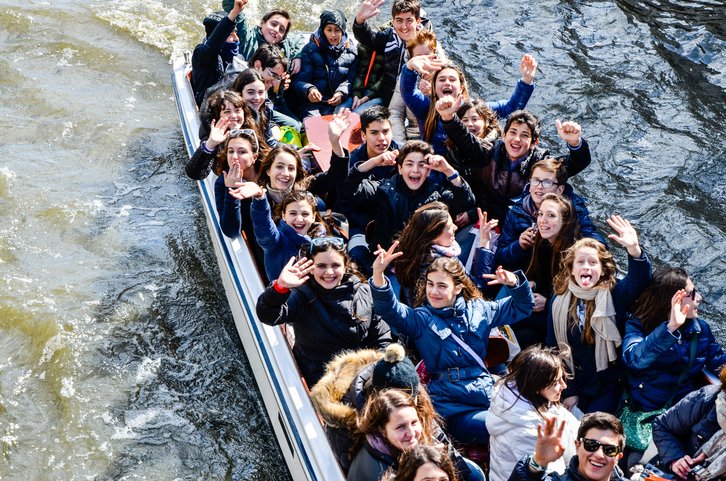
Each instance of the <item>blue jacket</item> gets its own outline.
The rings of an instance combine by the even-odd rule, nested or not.
[[[250,215],[253,224],[257,242],[263,248],[265,269],[268,279],[272,280],[276,279],[290,258],[298,255],[299,248],[310,240],[309,235],[300,235],[282,219],[275,225],[267,195],[260,198],[253,200],[250,205]]]
[[[430,108],[430,97],[423,94],[418,88],[418,73],[406,67],[401,70],[400,86],[401,94],[406,105],[416,117],[421,133],[421,138],[424,139],[425,122]],[[496,113],[499,119],[505,119],[514,111],[524,109],[534,89],[534,85],[527,84],[520,79],[510,99],[487,103],[486,105]],[[447,154],[445,143],[447,135],[440,120],[439,120],[433,137],[429,142],[433,147],[436,154],[443,155]]]
[[[504,287],[505,296],[493,302],[480,299],[466,302],[462,296],[457,297],[454,307],[436,309],[427,304],[414,309],[398,301],[388,280],[385,287],[378,288],[370,281],[374,304],[374,312],[386,320],[390,326],[413,341],[424,359],[427,369],[433,375],[428,390],[437,412],[446,418],[465,413],[487,410],[490,402],[489,396],[493,383],[493,377],[481,368],[475,359],[463,349],[451,336],[452,330],[481,357],[485,360],[490,331],[493,327],[514,323],[529,315],[533,307],[532,292],[524,275],[521,271],[517,273],[518,285],[512,288]]]
[[[581,329],[568,329],[568,344],[572,351],[572,357],[575,365],[572,379],[568,380],[568,386],[562,395],[562,399],[572,396],[580,396],[581,409],[585,412],[589,412],[585,407],[592,401],[596,402],[599,398],[612,397],[611,410],[616,410],[620,394],[622,367],[619,362],[613,363],[603,371],[597,372],[595,358],[595,346],[585,343],[582,339]],[[637,260],[628,255],[628,271],[625,277],[618,280],[611,292],[616,314],[616,323],[621,334],[624,330],[624,325],[628,310],[650,281],[652,276],[649,258],[643,250],[643,255]],[[547,325],[547,346],[557,347],[557,342],[554,331],[551,307],[551,302]],[[554,295],[552,301],[558,296]]]
[[[639,320],[632,317],[627,320],[625,337],[623,344],[623,359],[627,368],[628,386],[629,393],[643,411],[651,411],[666,407],[678,401],[697,387],[693,382],[704,367],[714,372],[719,372],[721,367],[726,361],[726,355],[714,337],[709,325],[701,319],[689,319],[672,334],[666,329],[667,321],[657,326],[651,333],[646,335]],[[692,342],[696,342],[695,357],[687,375],[676,389],[680,376],[688,367]]]
[[[300,99],[307,99],[308,92],[313,88],[317,88],[323,96],[323,102],[327,101],[337,92],[343,93],[343,101],[350,95],[350,85],[355,77],[357,65],[356,57],[357,53],[355,47],[349,43],[347,35],[345,33],[339,45],[334,47],[330,45],[322,32],[318,29],[315,33],[311,34],[310,40],[302,50],[300,56],[302,63],[300,72],[293,77],[291,88],[293,93]]]
[[[693,456],[720,428],[716,415],[715,401],[721,389],[719,385],[709,385],[689,394],[664,413],[655,418],[652,425],[653,440],[657,448],[661,464],[669,470],[672,463],[686,455]]]
[[[527,193],[514,201],[508,211],[502,227],[501,235],[498,240],[495,258],[495,265],[501,265],[509,270],[520,269],[527,269],[531,256],[531,250],[526,251],[522,249],[519,243],[519,236],[536,222],[536,208],[529,193]],[[580,237],[588,237],[596,239],[607,246],[607,241],[597,230],[592,221],[584,198],[576,194],[570,184],[566,184],[563,195],[572,201],[580,228]],[[523,192],[529,192],[526,185]]]
[[[372,216],[375,221],[369,244],[371,252],[375,251],[378,245],[387,246],[391,244],[396,233],[402,230],[405,224],[411,217],[416,209],[425,204],[435,201],[440,201],[447,205],[452,216],[465,211],[474,205],[474,197],[468,184],[464,180],[458,188],[446,180],[446,185],[441,185],[428,178],[419,189],[412,192],[398,174],[380,182],[371,181],[366,179],[359,183],[358,175],[363,175],[355,168],[349,175],[352,184],[358,183],[358,189],[353,197],[360,203],[367,203],[372,211]]]

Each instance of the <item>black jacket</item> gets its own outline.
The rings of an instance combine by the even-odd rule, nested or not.
[[[326,363],[330,361],[334,355],[346,349],[373,348],[382,348],[391,342],[390,327],[378,316],[373,314],[371,293],[368,284],[360,281],[356,276],[346,274],[341,285],[329,290],[321,288],[312,278],[301,287],[282,294],[275,290],[272,285],[268,286],[258,300],[256,309],[260,321],[269,325],[276,325],[284,323],[295,324],[295,344],[293,351],[299,367],[308,385],[312,386],[322,377]]]

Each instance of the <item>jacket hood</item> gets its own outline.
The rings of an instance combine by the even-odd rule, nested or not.
[[[356,424],[356,412],[354,408],[343,401],[344,396],[360,371],[369,365],[383,358],[383,353],[372,349],[366,349],[355,351],[347,351],[337,355],[326,367],[326,373],[312,389],[310,393],[312,403],[319,414],[328,425],[338,428],[354,429]]]

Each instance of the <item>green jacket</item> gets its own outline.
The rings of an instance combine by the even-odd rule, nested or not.
[[[258,47],[266,42],[263,36],[259,25],[249,26],[244,11],[241,11],[237,18],[237,30],[240,41],[240,53],[248,62],[256,51]],[[277,46],[282,50],[288,60],[292,60],[298,57],[306,41],[301,36],[288,33],[287,37]],[[223,0],[222,5],[224,10],[229,13],[234,5],[234,0]]]

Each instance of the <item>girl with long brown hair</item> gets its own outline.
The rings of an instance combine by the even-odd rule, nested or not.
[[[617,232],[607,237],[626,248],[628,255],[628,274],[622,279],[616,279],[616,266],[611,253],[599,242],[590,238],[580,239],[566,251],[559,271],[553,282],[555,296],[551,304],[550,317],[548,323],[547,344],[556,347],[568,347],[572,354],[565,359],[573,378],[563,397],[563,404],[571,410],[576,406],[584,413],[596,411],[615,412],[621,396],[620,363],[619,349],[621,345],[626,315],[629,308],[651,279],[650,262],[640,246],[637,234],[630,222],[614,214],[606,222]]]
[[[496,326],[515,323],[530,314],[532,306],[531,289],[523,273],[513,273],[498,267],[495,274],[485,274],[491,285],[499,284],[506,285],[500,298],[495,301],[485,301],[458,260],[445,257],[437,258],[428,268],[417,293],[416,309],[398,302],[384,272],[390,263],[403,254],[395,251],[398,244],[394,243],[388,250],[380,248],[376,253],[371,284],[375,311],[381,314],[393,328],[413,341],[423,358],[431,377],[429,392],[438,412],[445,418],[450,435],[459,442],[481,444],[487,441],[485,419],[490,400],[489,395],[494,379],[484,364],[490,332]]]
[[[431,143],[437,155],[446,155],[447,151],[445,143],[447,137],[441,124],[441,118],[435,107],[436,102],[444,96],[468,100],[469,96],[468,87],[463,70],[454,63],[441,61],[436,54],[412,57],[401,71],[401,94],[407,106],[417,118],[422,140]],[[525,55],[519,67],[524,79],[519,81],[511,97],[507,100],[486,103],[500,119],[505,119],[513,112],[525,107],[534,89],[533,82],[538,62],[530,55]],[[432,74],[431,91],[428,97],[418,89],[418,75],[427,76]]]

